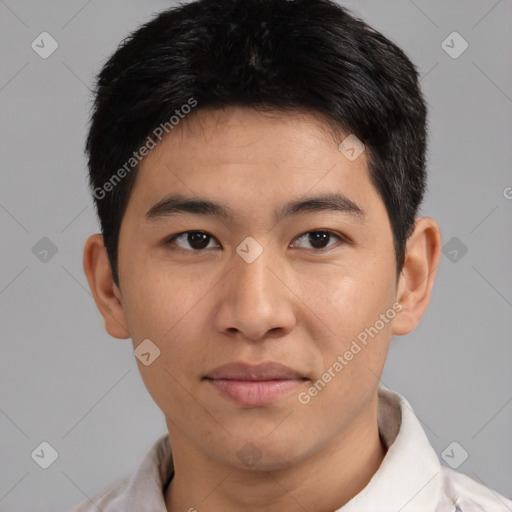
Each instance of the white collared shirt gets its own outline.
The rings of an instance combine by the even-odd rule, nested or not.
[[[336,512],[512,512],[512,501],[463,474],[441,465],[423,430],[408,401],[398,393],[381,385],[378,391],[378,420],[380,436],[388,450],[379,468],[366,487]],[[80,503],[68,512],[95,512],[99,509],[105,512],[167,512],[164,499],[165,490],[173,474],[171,451],[169,437],[167,433],[160,437],[147,452],[135,473],[130,477],[123,479]]]

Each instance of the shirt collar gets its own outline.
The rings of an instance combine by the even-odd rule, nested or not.
[[[387,452],[379,468],[365,488],[336,512],[382,512],[384,504],[386,510],[405,512],[431,512],[436,509],[441,497],[442,485],[442,469],[437,455],[431,446],[425,433],[409,402],[397,392],[381,385],[378,392],[378,420],[380,436],[387,448]]]
[[[405,512],[432,512],[440,500],[442,476],[440,463],[408,401],[398,393],[380,384],[378,391],[378,420],[380,436],[386,447],[387,452],[379,468],[365,488],[335,512],[382,512],[383,504],[387,510]],[[121,510],[143,512],[166,512],[164,492],[174,472],[168,432],[159,438],[144,456],[137,470],[129,480],[125,492],[118,503]]]

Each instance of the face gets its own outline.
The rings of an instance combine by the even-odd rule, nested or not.
[[[135,348],[145,340],[151,340],[147,365],[137,361],[147,389],[165,415],[170,435],[188,442],[213,459],[232,466],[244,467],[250,457],[267,471],[291,465],[317,453],[349,429],[363,428],[378,386],[398,310],[396,303],[396,272],[392,232],[385,206],[370,182],[365,151],[354,161],[341,152],[326,124],[317,116],[261,113],[234,107],[216,111],[197,111],[180,123],[143,161],[122,224],[119,241],[120,300],[126,325]],[[278,363],[293,371],[287,374],[277,371],[274,381],[240,382],[250,371],[238,375],[215,374],[214,370],[228,363]],[[182,199],[215,203],[221,208],[192,207],[180,208],[176,203],[154,207],[172,195]]]

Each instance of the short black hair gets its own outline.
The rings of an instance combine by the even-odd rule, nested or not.
[[[90,182],[115,283],[118,287],[118,241],[121,224],[135,180],[140,156],[137,150],[164,131],[170,132],[172,120],[190,104],[196,109],[241,106],[257,109],[274,109],[282,112],[305,111],[320,114],[333,127],[355,135],[365,144],[371,182],[384,202],[393,232],[397,278],[403,266],[407,239],[413,232],[416,214],[422,200],[426,183],[425,158],[427,139],[427,110],[419,84],[419,74],[415,66],[398,46],[347,9],[329,0],[196,0],[161,12],[124,39],[97,76],[90,127],[86,144]]]

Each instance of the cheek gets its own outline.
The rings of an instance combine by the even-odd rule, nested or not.
[[[145,337],[154,337],[166,343],[167,338],[171,338],[178,327],[183,322],[189,322],[202,298],[204,298],[211,287],[207,279],[190,272],[183,272],[178,268],[174,268],[157,265],[148,262],[144,264],[139,264],[138,268],[144,268],[142,272],[132,273],[134,277],[127,286],[126,301],[124,305],[133,334]]]
[[[194,393],[194,386],[200,381],[199,369],[204,368],[200,361],[205,349],[204,336],[200,323],[196,319],[206,314],[201,299],[211,287],[206,283],[195,282],[188,274],[186,279],[171,278],[160,270],[153,275],[148,268],[132,290],[137,291],[136,295],[131,296],[127,309],[132,329],[131,333],[135,348],[143,339],[149,339],[158,347],[159,355],[148,367],[138,361],[139,371],[147,389],[154,400],[165,413],[190,406],[190,397],[189,392]]]
[[[352,265],[340,265],[323,268],[318,266],[314,277],[310,274],[297,276],[298,295],[307,307],[303,308],[306,312],[308,308],[314,313],[311,317],[313,322],[323,322],[327,336],[330,340],[337,336],[340,342],[358,334],[364,328],[374,324],[380,314],[385,312],[392,305],[394,297],[392,275],[389,270],[383,271],[378,265],[370,261],[366,263],[362,260]]]
[[[391,321],[395,312],[392,308],[394,301],[394,273],[390,271],[393,267],[377,264],[368,254],[368,258],[361,258],[350,266],[338,267],[323,273],[318,272],[315,280],[302,280],[302,296],[308,298],[307,305],[315,314],[309,315],[312,333],[316,332],[314,349],[318,357],[320,372],[330,372],[323,375],[330,383],[320,399],[316,402],[317,406],[339,400],[340,393],[352,393],[355,388],[374,385],[376,375],[380,375],[387,356],[391,334]],[[388,314],[383,321],[380,314]]]

